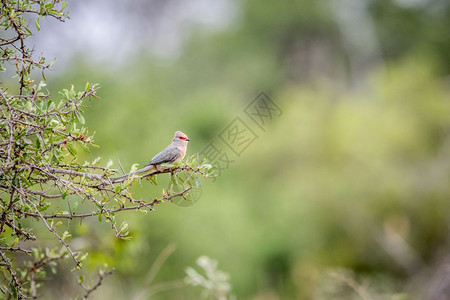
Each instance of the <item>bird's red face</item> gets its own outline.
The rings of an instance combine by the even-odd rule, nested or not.
[[[189,138],[185,135],[181,135],[183,136],[179,136],[178,139],[184,141],[188,142],[189,140]]]
[[[190,140],[186,134],[180,131],[176,131],[174,137],[173,142],[182,142],[182,144],[187,145],[187,142]]]

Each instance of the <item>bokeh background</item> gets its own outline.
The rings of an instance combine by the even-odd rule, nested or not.
[[[71,85],[82,88],[86,81],[100,83],[99,100],[91,100],[86,111],[86,123],[100,147],[84,157],[91,160],[100,155],[105,163],[111,158],[117,168],[119,159],[126,170],[134,163],[144,164],[169,142],[175,130],[182,130],[190,136],[189,154],[198,153],[238,116],[244,116],[244,108],[264,90],[284,112],[267,123],[266,130],[254,129],[259,137],[214,181],[203,181],[202,196],[196,204],[187,208],[165,203],[149,214],[125,213],[121,218],[129,220],[132,241],[117,240],[108,225],[91,219],[72,226],[77,227],[73,247],[90,252],[86,269],[93,274],[106,264],[116,270],[93,295],[94,299],[159,299],[200,299],[201,288],[174,286],[150,296],[144,296],[152,288],[145,279],[158,256],[169,245],[175,249],[162,266],[151,285],[170,282],[184,278],[186,266],[194,266],[198,256],[206,255],[217,260],[220,268],[229,274],[233,294],[239,299],[450,299],[450,102],[449,93],[450,49],[450,3],[444,0],[301,0],[273,1],[239,0],[143,0],[121,1],[69,1],[70,20],[63,23],[51,20],[41,20],[41,30],[32,40],[37,51],[57,60],[52,73],[47,74],[49,89],[57,99],[58,91]],[[61,271],[47,283],[49,299],[61,299],[73,296],[77,288],[73,272]],[[145,199],[153,197],[148,183],[135,187],[135,193]]]

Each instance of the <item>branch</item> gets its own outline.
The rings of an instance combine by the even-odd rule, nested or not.
[[[46,227],[52,234],[56,236],[61,243],[67,250],[76,264],[77,268],[81,268],[81,262],[77,260],[78,252],[76,253],[72,251],[72,250],[66,242],[61,238],[53,227],[51,227],[43,216],[39,211],[34,203],[31,201],[25,196],[26,198],[27,203],[28,203],[33,206],[37,214],[41,219]]]
[[[123,211],[137,210],[146,207],[153,211],[153,206],[160,203],[164,201],[169,201],[173,198],[180,196],[182,196],[192,189],[190,187],[178,193],[164,196],[159,198],[156,198],[150,202],[146,202],[142,201],[142,202],[136,205],[132,206],[124,206],[119,208],[113,209],[103,209],[102,211],[98,211],[90,213],[80,214],[62,214],[44,215],[40,213],[22,212],[23,215],[31,217],[36,217],[46,219],[82,219],[97,216],[103,213],[111,214]]]
[[[155,175],[166,173],[174,173],[180,171],[191,171],[195,173],[198,173],[204,176],[206,175],[200,168],[196,168],[187,166],[157,166],[156,169],[151,170],[153,169],[148,170],[151,171],[140,177],[133,177],[138,173],[142,173],[146,171],[140,171],[140,170],[118,177],[110,179],[113,184],[120,183],[124,181],[129,179],[140,178],[146,178]]]
[[[72,170],[60,169],[55,168],[47,166],[46,169],[50,172],[56,173],[73,176],[84,177],[85,177],[92,180],[97,180],[103,183],[104,184],[110,184],[111,182],[103,178],[103,176],[99,174],[81,172]]]
[[[10,262],[10,261],[2,251],[0,251],[0,255],[4,262],[5,263],[1,263],[2,266],[6,267],[11,276],[11,285],[14,286],[17,292],[17,299],[23,299],[23,295],[21,293],[21,285],[18,278],[16,273],[13,270],[13,268]]]
[[[82,282],[80,284],[86,292],[84,296],[83,295],[83,299],[87,299],[90,295],[93,292],[101,285],[103,281],[106,277],[111,275],[114,273],[114,269],[110,269],[112,270],[104,271],[100,270],[98,274],[98,281],[90,288],[85,287]]]
[[[24,236],[27,240],[36,240],[36,237],[21,229],[17,227],[11,222],[8,220],[5,221],[6,225],[7,225],[12,229],[13,229],[16,234]]]
[[[16,248],[10,247],[6,247],[0,246],[0,251],[4,251],[17,252],[22,252],[27,254],[31,254],[32,252],[29,250],[18,247]]]

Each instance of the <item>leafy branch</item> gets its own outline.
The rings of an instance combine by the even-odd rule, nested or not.
[[[128,223],[117,223],[116,214],[126,211],[153,211],[158,204],[171,201],[178,196],[189,200],[192,190],[199,187],[197,176],[208,177],[211,173],[211,166],[203,163],[197,157],[192,157],[183,163],[172,166],[162,166],[141,176],[134,175],[117,178],[117,172],[109,163],[104,166],[99,165],[100,158],[79,163],[80,150],[88,152],[95,146],[93,137],[87,129],[83,115],[86,100],[97,99],[98,85],[87,83],[80,92],[73,85],[61,91],[58,98],[50,95],[46,89],[45,73],[51,66],[43,56],[35,57],[32,49],[27,46],[26,39],[33,34],[28,21],[35,17],[35,29],[40,30],[40,17],[52,17],[63,22],[67,17],[66,2],[57,0],[2,0],[0,23],[6,34],[0,38],[0,70],[4,71],[11,66],[18,86],[8,89],[2,85],[0,89],[0,268],[2,276],[0,280],[0,292],[15,299],[38,298],[38,289],[46,275],[45,271],[49,266],[53,273],[58,260],[69,258],[73,260],[75,269],[81,269],[88,254],[73,249],[70,244],[71,233],[60,229],[62,224],[71,220],[95,217],[101,222],[109,223],[117,238],[128,239]],[[135,180],[146,180],[157,185],[156,176],[169,173],[178,190],[162,190],[162,195],[145,200],[135,198],[130,190]],[[57,246],[43,249],[39,247],[42,238],[29,220],[35,220],[53,236]],[[99,281],[90,288],[85,288],[85,299],[100,286],[104,278],[113,272],[99,272]],[[55,207],[62,204],[67,205],[67,210],[61,211]],[[37,80],[34,71],[39,71],[42,79]],[[23,267],[18,266],[18,255],[23,262]],[[189,174],[187,181],[181,174]]]

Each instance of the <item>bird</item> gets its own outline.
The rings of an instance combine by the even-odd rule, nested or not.
[[[163,150],[152,158],[152,160],[143,167],[143,168],[125,175],[115,178],[114,181],[120,180],[135,174],[146,172],[152,170],[156,168],[160,165],[164,163],[172,163],[177,162],[181,160],[185,157],[187,150],[187,145],[190,140],[187,135],[180,131],[176,131],[173,138],[171,143]]]

